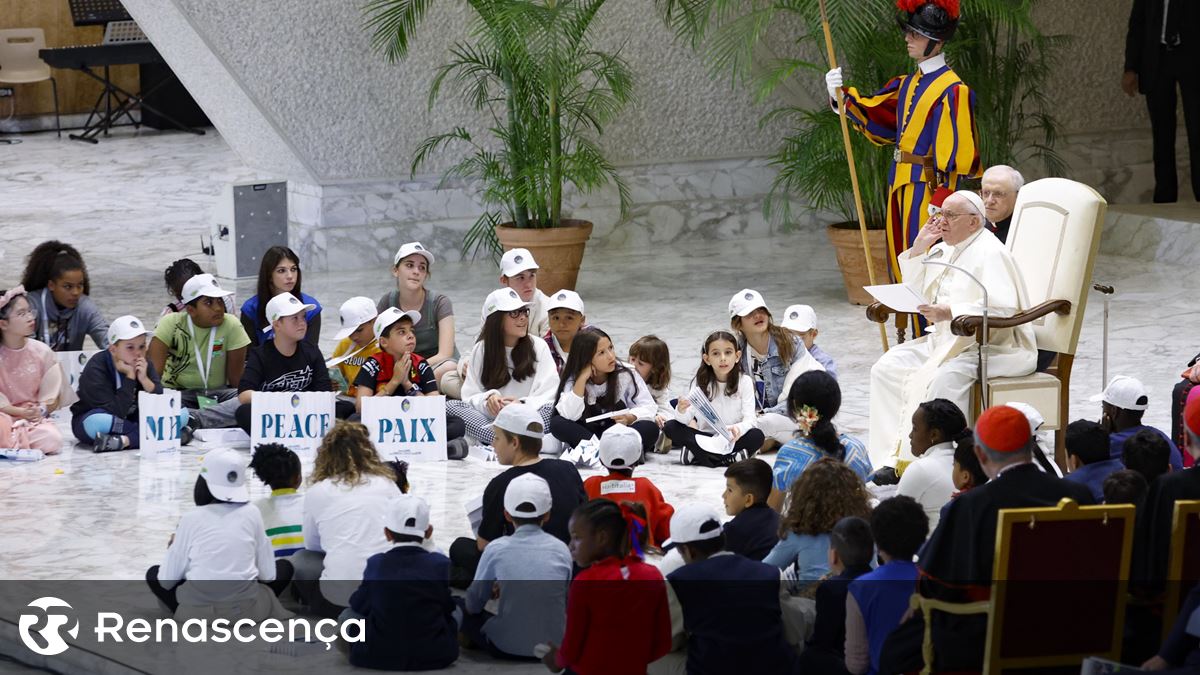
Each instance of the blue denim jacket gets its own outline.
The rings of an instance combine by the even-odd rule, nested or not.
[[[781,359],[773,337],[769,338],[768,353],[759,373],[753,370],[753,359],[750,348],[744,341],[741,347],[743,372],[750,376],[755,382],[756,392],[756,408],[761,412],[771,412],[787,416],[787,395],[782,389],[792,362],[784,363]],[[805,346],[799,337],[793,337],[793,362],[805,353]]]

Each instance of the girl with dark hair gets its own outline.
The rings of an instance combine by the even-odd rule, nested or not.
[[[35,325],[33,336],[51,347],[53,351],[82,351],[85,336],[90,336],[97,347],[102,349],[108,346],[107,338],[108,324],[99,308],[90,297],[90,282],[85,263],[77,250],[68,244],[51,240],[38,245],[28,256],[21,284],[28,294],[28,300],[33,309]]]
[[[827,457],[846,463],[864,482],[873,470],[865,446],[858,439],[837,432],[832,420],[841,408],[841,393],[837,380],[824,371],[809,371],[798,376],[792,385],[787,400],[788,412],[797,425],[797,433],[780,449],[773,467],[774,482],[768,504],[779,511],[789,488],[814,461]]]
[[[596,498],[577,507],[569,522],[571,555],[581,570],[571,583],[568,593],[566,629],[560,646],[551,643],[542,661],[553,673],[566,669],[581,675],[598,675],[604,673],[644,673],[649,663],[663,657],[671,649],[671,620],[664,579],[656,568],[641,561],[646,539],[645,512],[639,504]]]
[[[59,407],[70,405],[77,399],[56,357],[47,344],[29,338],[34,329],[34,313],[23,287],[19,287],[0,293],[0,448],[34,449],[46,454],[57,454],[62,446],[62,435],[48,414]]]
[[[567,446],[578,450],[585,441],[591,440],[593,449],[598,450],[598,440],[603,431],[617,423],[629,426],[641,435],[643,454],[651,451],[659,433],[658,425],[654,422],[657,406],[647,386],[638,373],[622,364],[617,358],[611,338],[601,330],[593,328],[578,333],[573,341],[571,350],[563,367],[549,428],[553,436]],[[618,412],[622,414],[587,423],[587,418]]]
[[[447,415],[459,418],[466,424],[467,434],[482,444],[490,445],[495,437],[491,423],[504,407],[515,402],[521,402],[538,409],[545,425],[549,424],[552,408],[557,371],[546,341],[529,336],[529,304],[521,300],[514,289],[503,288],[492,292],[484,302],[483,311],[484,323],[477,341],[466,358],[468,366],[461,393],[462,401],[446,400]]]
[[[680,398],[677,405],[677,418],[664,424],[664,431],[675,444],[682,446],[680,462],[710,467],[727,466],[733,462],[753,455],[761,448],[764,438],[763,432],[757,428],[753,381],[742,371],[741,356],[736,337],[728,331],[717,330],[705,339],[702,349],[702,362],[691,385],[702,390],[722,420],[727,423],[734,442],[725,452],[714,452],[704,449],[697,441],[697,436],[714,437],[718,433],[705,418],[696,415],[687,398]],[[694,418],[696,427],[688,425]]]
[[[317,299],[303,293],[301,289],[302,274],[298,257],[290,248],[283,246],[273,246],[263,254],[255,293],[242,304],[240,320],[253,345],[260,345],[274,337],[274,332],[266,318],[266,304],[279,293],[291,293],[303,303],[315,306],[305,313],[309,327],[304,340],[314,346],[319,344],[321,322],[320,315],[322,308]]]
[[[187,257],[173,261],[164,271],[164,281],[168,294],[171,299],[161,312],[160,317],[166,316],[172,313],[185,311],[186,305],[182,300],[184,286],[188,280],[197,275],[205,273],[197,263]],[[236,304],[233,293],[223,298],[226,313],[234,315]]]
[[[946,399],[938,398],[920,404],[913,414],[910,441],[912,452],[917,459],[906,467],[900,478],[896,495],[911,497],[922,506],[929,520],[929,532],[935,529],[939,520],[942,506],[949,502],[955,490],[953,479],[955,440],[967,427],[965,416],[954,403]]]

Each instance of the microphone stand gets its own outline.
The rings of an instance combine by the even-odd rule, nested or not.
[[[921,264],[943,266],[963,273],[975,283],[983,291],[982,332],[983,340],[979,347],[979,373],[981,389],[981,408],[987,408],[989,401],[989,390],[987,376],[987,365],[989,342],[988,308],[989,304],[988,291],[982,282],[974,275],[962,267],[951,263],[932,260],[924,260]]]

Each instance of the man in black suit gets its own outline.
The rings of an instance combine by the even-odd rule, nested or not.
[[[1164,590],[1166,583],[1175,501],[1200,499],[1200,460],[1190,468],[1161,475],[1150,486],[1143,506],[1140,510],[1133,557],[1133,572],[1135,585],[1152,592]],[[1200,398],[1193,398],[1186,407],[1183,414],[1186,440],[1184,451],[1194,458],[1200,457]]]
[[[1062,498],[1070,498],[1081,504],[1093,504],[1091,492],[1086,486],[1061,479],[1040,470],[1032,461],[1033,437],[1027,418],[1018,409],[1008,406],[995,406],[983,412],[977,422],[975,432],[975,454],[990,481],[954,499],[918,558],[923,580],[919,589],[924,596],[960,602],[986,599],[989,595],[994,565],[998,512],[1002,509],[1056,506]],[[977,670],[981,668],[985,643],[986,616],[956,617],[938,613],[933,627],[936,659],[935,670]],[[881,656],[880,673],[918,671],[922,666],[921,647],[924,624],[921,614],[914,614],[888,637]]]
[[[1134,0],[1128,26],[1122,88],[1130,97],[1139,92],[1145,95],[1152,128],[1155,180],[1154,203],[1177,202],[1177,176],[1175,158],[1177,86],[1182,99],[1188,140],[1193,196],[1200,201],[1200,67],[1200,4],[1192,0]]]

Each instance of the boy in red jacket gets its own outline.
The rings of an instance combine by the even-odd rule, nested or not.
[[[633,466],[642,458],[642,443],[640,434],[631,427],[621,424],[616,424],[604,431],[600,439],[599,450],[600,463],[610,472],[607,476],[593,476],[584,481],[584,488],[589,499],[605,498],[616,502],[629,501],[642,504],[646,511],[650,545],[660,547],[669,537],[669,526],[674,510],[664,499],[659,489],[646,477],[633,478]]]

